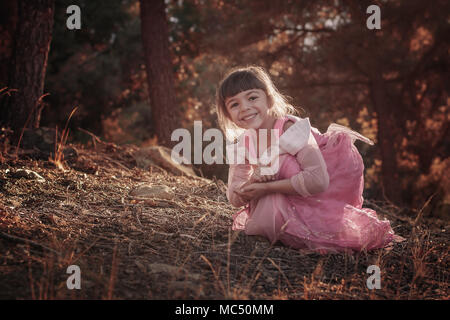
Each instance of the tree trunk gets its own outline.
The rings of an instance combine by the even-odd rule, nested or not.
[[[2,47],[0,50],[0,89],[4,88],[7,84],[9,80],[9,69],[10,61],[12,53],[12,42],[15,32],[17,24],[17,0],[1,1],[0,4],[0,40]]]
[[[14,130],[14,134],[17,138],[25,124],[28,127],[39,127],[41,108],[40,98],[43,94],[45,74],[52,35],[54,8],[54,0],[17,0],[17,26],[15,32],[7,86],[8,88],[18,90],[8,95],[3,95],[0,105],[2,122]]]
[[[382,76],[383,67],[380,63],[382,56],[380,38],[376,36],[376,32],[371,31],[366,33],[364,41],[368,48],[362,52],[368,57],[364,60],[365,69],[361,74],[369,79],[369,85],[368,87],[374,110],[377,112],[377,136],[382,164],[381,169],[382,188],[384,196],[393,203],[398,205],[402,203],[402,188],[399,173],[396,150],[401,150],[396,146],[399,135],[399,119],[396,118],[394,107],[388,96],[385,82]],[[366,12],[366,8],[371,4],[369,0],[354,1],[346,0],[345,3],[347,4],[353,20],[364,29],[367,17]],[[358,72],[361,72],[358,67]]]
[[[174,129],[181,127],[181,113],[176,102],[176,96],[174,86],[174,78],[172,62],[169,47],[168,25],[165,10],[165,5],[164,0],[140,0],[141,22],[141,29],[148,83],[153,129],[157,135],[159,144],[170,147],[175,144],[171,141],[171,135]]]
[[[381,172],[383,191],[387,199],[398,205],[402,203],[401,192],[402,188],[400,184],[396,150],[400,149],[395,146],[398,131],[396,128],[396,124],[390,104],[388,100],[386,91],[384,87],[382,76],[378,72],[374,72],[371,76],[370,92],[374,108],[377,113],[378,127],[377,137],[382,161]]]

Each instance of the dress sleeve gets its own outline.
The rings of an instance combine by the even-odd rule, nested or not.
[[[250,179],[253,170],[251,164],[230,164],[228,179],[228,186],[226,195],[231,204],[235,207],[240,207],[246,204],[244,200],[234,192],[239,187]]]
[[[305,197],[323,192],[329,187],[329,177],[326,164],[319,148],[313,134],[310,132],[308,137],[307,144],[302,149],[297,152],[296,157],[303,170],[290,178],[290,182],[297,193]]]

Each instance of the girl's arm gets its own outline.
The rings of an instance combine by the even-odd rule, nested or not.
[[[283,179],[285,180],[280,180],[268,182],[257,183],[253,183],[242,187],[234,191],[237,194],[243,199],[248,201],[252,199],[257,199],[268,194],[275,193],[294,194],[292,195],[298,194],[296,190],[291,185],[290,179]]]
[[[323,158],[322,154],[312,133],[309,133],[307,144],[296,154],[297,161],[301,164],[303,170],[289,179],[253,184],[247,186],[239,190],[241,198],[250,197],[258,197],[272,193],[297,194],[306,197],[323,192],[329,187],[329,177],[326,164]],[[285,132],[293,123],[288,121],[284,128]]]
[[[294,187],[293,187],[291,182],[290,179],[284,179],[282,180],[278,180],[264,183],[264,187],[266,191],[266,194],[275,193],[280,193],[293,195],[298,194],[298,193]]]
[[[290,178],[290,183],[297,193],[305,197],[324,192],[329,187],[329,177],[326,164],[322,154],[312,133],[309,133],[308,144],[297,153],[296,158],[303,168],[303,170]]]

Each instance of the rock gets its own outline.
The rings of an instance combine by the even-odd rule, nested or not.
[[[45,179],[37,173],[33,171],[25,169],[18,169],[10,175],[14,178],[24,178],[32,180],[36,180],[38,182],[45,182]]]
[[[150,166],[155,165],[160,167],[175,175],[180,175],[193,176],[197,177],[194,171],[190,165],[179,164],[172,160],[171,155],[171,149],[161,146],[152,146],[150,147],[146,147],[139,150],[133,154],[138,167],[142,168],[147,170]]]
[[[143,184],[145,185],[141,185],[134,189],[130,191],[130,196],[137,197],[145,199],[148,198],[171,199],[174,197],[172,190],[168,187],[164,185],[149,185]]]
[[[49,157],[54,157],[55,149],[56,132],[54,128],[40,127],[42,128],[29,129],[25,129],[23,135],[21,143],[21,149],[28,151],[24,153],[35,159],[48,160]],[[73,148],[69,146],[65,146],[63,149],[64,160],[74,159],[78,157],[77,151]],[[58,132],[58,141],[60,140],[61,136],[60,137],[61,132]]]

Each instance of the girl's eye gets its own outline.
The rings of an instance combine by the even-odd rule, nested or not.
[[[250,96],[249,100],[255,100],[258,98],[255,96],[251,97]]]
[[[229,107],[232,108],[238,106],[238,104],[236,103],[233,104]]]

